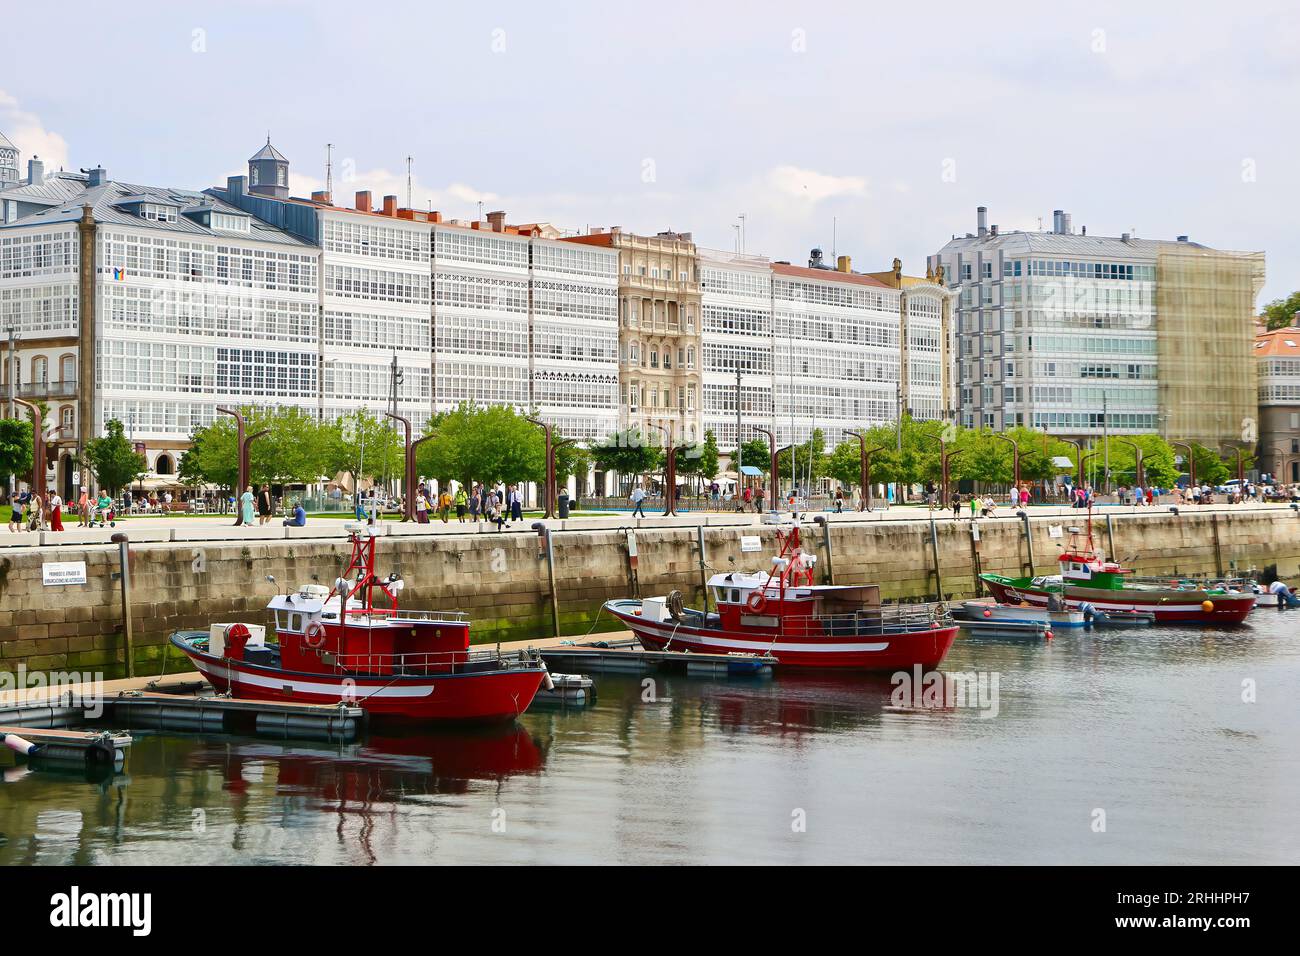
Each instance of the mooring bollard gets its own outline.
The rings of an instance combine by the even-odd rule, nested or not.
[[[127,678],[134,677],[134,661],[130,598],[129,567],[129,537],[124,533],[116,533],[111,536],[110,541],[119,545],[120,569],[120,577]]]

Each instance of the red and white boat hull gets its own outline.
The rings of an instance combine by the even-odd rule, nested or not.
[[[343,701],[363,708],[371,717],[418,722],[498,723],[512,721],[528,709],[544,678],[545,668],[514,668],[412,676],[373,676],[291,671],[204,654],[175,637],[172,642],[186,653],[206,679],[219,691],[228,691],[236,698],[332,705]]]
[[[670,622],[653,622],[628,611],[606,605],[609,610],[627,624],[644,646],[653,650],[671,650],[718,654],[738,653],[771,654],[781,667],[846,669],[869,671],[893,671],[910,668],[918,664],[927,669],[936,667],[945,657],[958,633],[957,626],[937,626],[923,630],[858,636],[804,635],[760,635],[716,629],[697,629]]]

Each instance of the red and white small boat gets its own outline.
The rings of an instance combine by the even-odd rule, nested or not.
[[[545,665],[535,653],[505,658],[492,652],[470,652],[469,623],[462,612],[411,612],[397,608],[403,581],[396,572],[381,580],[374,574],[375,538],[368,527],[351,527],[352,556],[348,567],[331,588],[306,584],[295,592],[278,595],[267,605],[274,618],[276,642],[267,642],[265,626],[239,623],[211,625],[209,631],[179,631],[170,637],[214,687],[240,698],[322,704],[351,703],[362,707],[372,717],[410,721],[487,723],[510,721],[526,711],[541,685],[551,683]],[[386,597],[388,606],[376,606],[374,590]]]
[[[644,600],[626,599],[606,602],[605,609],[628,625],[646,649],[720,654],[741,653],[774,655],[780,667],[825,668],[892,671],[914,667],[934,668],[942,661],[959,631],[944,605],[881,605],[878,586],[815,585],[812,578],[816,557],[801,550],[799,521],[795,520],[777,529],[781,548],[769,572],[715,574],[706,584],[717,605],[716,612],[682,608],[680,592]]]

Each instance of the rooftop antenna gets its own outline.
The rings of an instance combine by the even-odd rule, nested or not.
[[[736,246],[736,251],[738,255],[741,254],[741,223],[733,223],[732,227],[736,234],[735,240]]]
[[[837,217],[833,217],[832,257],[832,262],[837,262]]]
[[[407,167],[407,195],[406,208],[411,208],[412,204],[412,157],[408,155],[406,159]]]
[[[483,202],[481,199],[478,203],[478,220],[482,222],[483,216]]]
[[[327,157],[326,180],[326,191],[332,201],[332,155],[333,143],[327,143]]]
[[[740,252],[743,256],[745,249],[745,229],[747,214],[741,213],[738,217],[740,221],[739,225]]]

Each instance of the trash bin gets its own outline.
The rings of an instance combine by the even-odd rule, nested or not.
[[[558,518],[563,519],[568,518],[570,507],[570,500],[567,491],[562,490],[558,495]]]

